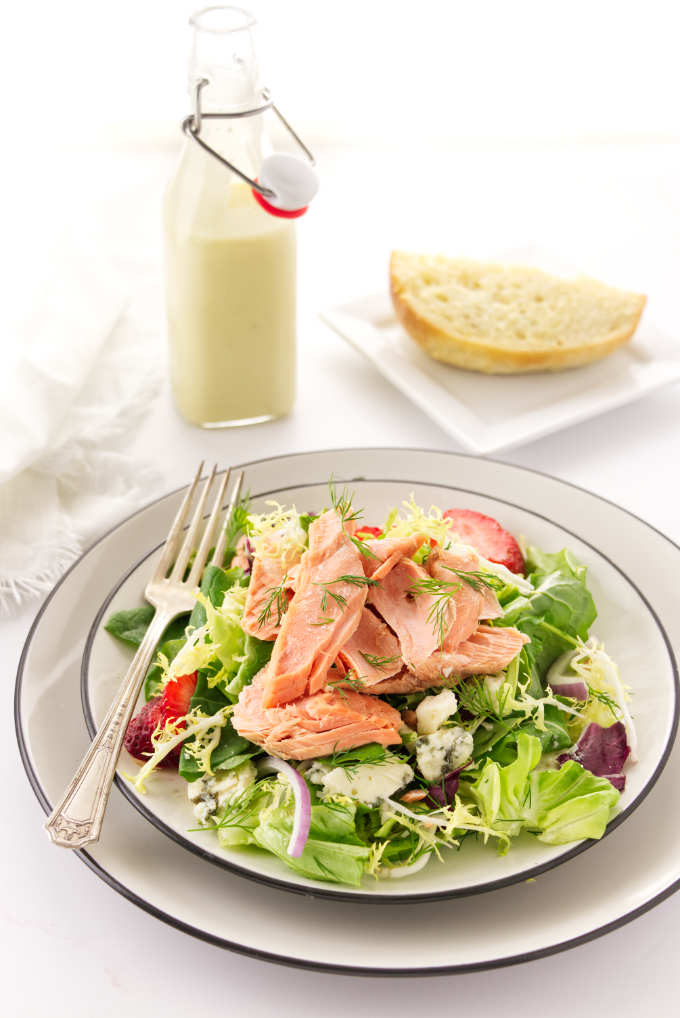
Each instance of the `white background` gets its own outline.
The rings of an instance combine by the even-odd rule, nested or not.
[[[323,187],[308,220],[301,222],[300,320],[301,382],[297,409],[288,420],[240,433],[204,435],[182,425],[164,391],[134,443],[133,454],[156,461],[165,489],[182,484],[203,454],[232,462],[306,448],[371,444],[456,448],[453,442],[318,322],[316,310],[383,287],[386,259],[392,245],[484,255],[519,248],[551,251],[606,279],[649,294],[648,314],[676,336],[680,233],[677,36],[667,3],[430,3],[259,3],[265,73],[283,108],[318,152]],[[40,811],[20,768],[10,724],[11,676],[36,605],[1,627],[7,674],[3,706],[8,728],[1,743],[6,789],[0,957],[9,961],[3,1012],[13,1016],[199,1015],[205,1012],[300,1015],[451,1010],[517,1016],[537,1008],[553,1015],[671,1013],[676,1005],[676,946],[680,903],[674,898],[631,925],[564,955],[493,973],[406,982],[343,978],[287,970],[232,956],[161,925],[110,891],[74,859],[46,844]],[[4,155],[4,263],[3,342],[12,342],[11,324],[69,247],[83,248],[103,266],[122,256],[145,273],[157,269],[159,201],[179,143],[177,125],[185,111],[186,3],[120,0],[114,4],[17,4],[4,18],[5,127],[17,130]],[[513,452],[504,458],[556,474],[612,498],[678,539],[678,387]]]

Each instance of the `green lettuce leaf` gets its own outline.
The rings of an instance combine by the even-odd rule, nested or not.
[[[190,616],[184,615],[170,623],[166,630],[146,675],[144,689],[144,694],[147,701],[160,692],[162,688],[163,670],[158,658],[160,653],[171,663],[186,643],[186,628],[197,629],[206,623],[206,611],[204,605],[197,602]],[[219,607],[222,603],[225,593],[235,584],[243,586],[249,584],[249,579],[240,568],[225,570],[212,566],[207,566],[203,575],[200,590],[214,607]],[[119,612],[108,621],[107,629],[112,622],[118,629],[126,624],[126,618],[135,614],[131,612]],[[194,662],[189,661],[187,666],[203,664],[202,658],[211,654],[207,649],[197,655],[198,660]],[[233,640],[237,650],[241,647],[242,639]],[[151,618],[154,612],[150,605],[151,613]]]
[[[603,835],[613,809],[619,798],[619,792],[606,778],[594,776],[575,761],[568,761],[557,771],[542,771],[531,775],[531,807],[528,825],[538,830],[538,839],[549,844],[563,844],[586,838],[598,839]]]
[[[312,794],[310,834],[300,858],[289,857],[287,850],[293,824],[294,798],[289,788],[283,788],[277,780],[265,779],[256,783],[245,796],[225,808],[218,822],[217,832],[221,844],[228,848],[237,845],[255,845],[279,857],[289,868],[302,875],[313,879],[359,886],[370,854],[369,846],[359,837],[356,830],[357,808],[353,803],[319,803]]]
[[[586,570],[567,549],[554,554],[545,553],[534,547],[529,547],[526,557],[528,577],[535,589],[531,594],[520,594],[505,605],[505,614],[499,624],[513,626],[530,637],[531,642],[520,651],[520,680],[523,684],[529,679],[529,693],[534,696],[540,695],[548,668],[559,655],[574,645],[577,639],[586,639],[590,628],[597,615],[592,597],[586,585]]]
[[[271,656],[274,644],[272,642],[260,640],[250,634],[246,634],[241,662],[234,678],[226,684],[225,691],[230,701],[235,703],[242,689],[251,683],[253,678],[267,663]]]
[[[517,751],[513,762],[504,766],[491,759],[487,760],[479,776],[467,789],[477,804],[486,825],[510,836],[516,836],[523,828],[536,833],[539,839],[550,844],[563,844],[582,839],[602,837],[620,794],[607,779],[594,776],[575,761],[568,761],[558,770],[534,771],[542,755],[541,739],[520,731],[517,735]]]
[[[215,608],[220,608],[225,594],[233,585],[245,586],[249,585],[249,577],[238,567],[226,570],[209,564],[204,571],[200,587],[201,592]],[[207,618],[205,607],[201,603],[197,602],[190,616],[189,624],[194,630],[206,624]]]
[[[541,758],[541,744],[539,739],[521,732],[517,739],[517,750],[513,762],[503,767],[491,759],[487,760],[478,778],[470,787],[470,792],[479,807],[484,823],[489,827],[503,832],[509,837],[517,836],[525,823],[525,811],[530,793],[529,776]]]
[[[220,685],[223,691],[226,683],[234,676],[240,666],[246,636],[239,623],[249,579],[240,568],[225,570],[210,566],[205,569],[198,599],[190,618],[189,630],[203,630],[202,634],[182,651],[182,669],[187,672],[202,671],[211,685]],[[242,595],[236,599],[232,595],[237,587]]]
[[[281,858],[290,868],[304,876],[314,879],[359,886],[369,855],[369,848],[357,835],[355,827],[355,804],[316,804],[311,807],[311,820],[310,833],[303,852],[299,859],[288,856],[287,850],[293,823],[293,798],[290,792],[280,804],[264,810],[260,817],[260,821],[252,834],[254,842]]]

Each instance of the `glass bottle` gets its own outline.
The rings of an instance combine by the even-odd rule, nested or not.
[[[296,346],[296,237],[294,221],[267,213],[255,199],[251,188],[187,136],[176,173],[168,186],[164,209],[167,317],[171,382],[175,402],[187,422],[209,428],[259,423],[285,415],[291,410],[295,396]],[[193,95],[198,80],[207,80],[199,93],[202,112],[239,112],[261,106],[262,96],[253,38],[254,17],[239,8],[224,7],[203,9],[191,18],[194,36],[190,65],[190,89]],[[262,162],[263,119],[262,115],[200,121],[201,137],[249,177],[256,179]]]

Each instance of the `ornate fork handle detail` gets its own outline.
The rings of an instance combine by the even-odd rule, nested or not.
[[[136,703],[143,680],[159,640],[168,623],[179,613],[158,609],[125,676],[118,693],[88,751],[82,761],[72,781],[45,824],[49,836],[55,844],[70,848],[80,848],[98,839],[116,765],[127,727]]]

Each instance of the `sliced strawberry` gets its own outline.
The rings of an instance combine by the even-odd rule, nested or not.
[[[146,703],[137,714],[129,722],[124,740],[124,747],[132,756],[140,760],[146,760],[153,751],[151,736],[159,722],[162,722],[161,707],[162,696],[158,695]],[[170,760],[172,753],[160,764],[169,766],[174,761]]]
[[[484,557],[491,561],[504,565],[513,572],[524,574],[525,568],[523,557],[516,539],[493,518],[472,510],[454,508],[446,511],[443,516],[453,520],[452,530],[459,535],[462,540],[473,547]]]
[[[197,679],[197,671],[190,674],[175,677],[166,684],[161,695],[164,701],[164,719],[181,717],[188,713],[191,699],[195,690]]]
[[[383,530],[379,527],[365,525],[362,526],[356,531],[355,536],[361,539],[378,538],[383,534]]]
[[[189,712],[191,698],[196,688],[197,672],[187,675],[175,677],[168,682],[161,693],[146,703],[128,725],[124,741],[125,749],[134,757],[140,760],[146,760],[153,753],[154,749],[151,737],[157,726],[165,724],[168,720],[182,717]],[[176,766],[179,761],[181,746],[176,746],[158,765],[164,767]]]

